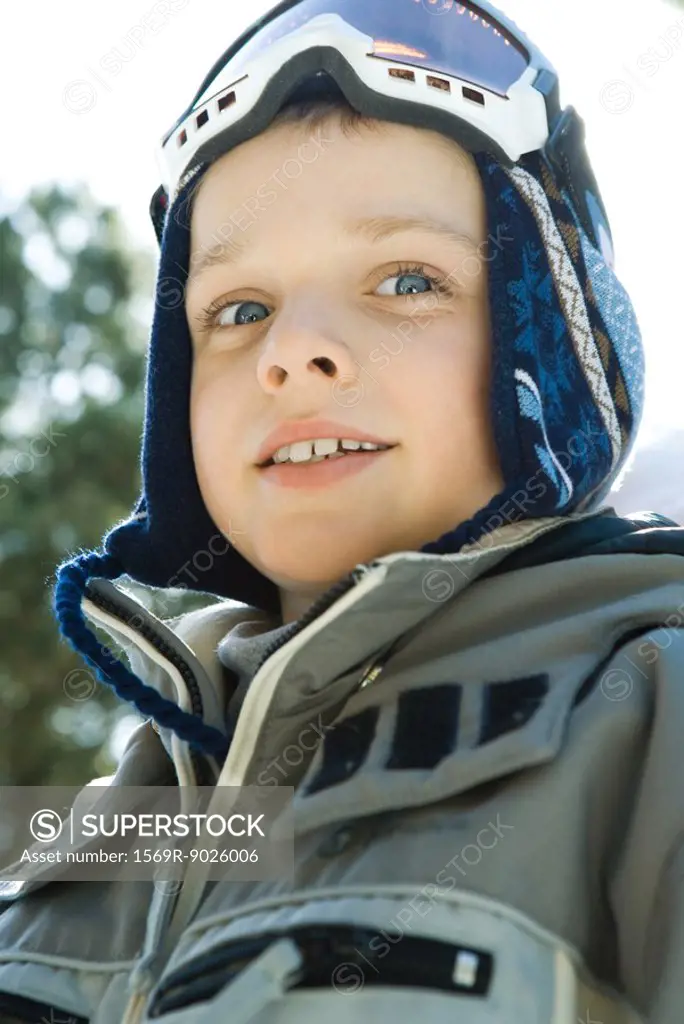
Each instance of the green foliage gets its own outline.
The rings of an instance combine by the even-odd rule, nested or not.
[[[148,253],[132,253],[115,210],[99,208],[84,188],[70,192],[53,187],[32,193],[20,208],[0,219],[0,782],[23,785],[80,783],[113,770],[105,742],[123,709],[106,687],[88,680],[83,662],[61,638],[50,607],[57,564],[81,549],[98,546],[104,532],[130,511],[139,489],[138,457],[143,409],[144,358],[149,316],[145,303],[153,294],[154,265]]]

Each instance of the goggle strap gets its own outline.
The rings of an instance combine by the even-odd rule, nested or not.
[[[154,194],[150,203],[149,211],[157,239],[160,246],[162,238],[164,225],[169,202],[169,198],[162,184]]]
[[[608,218],[595,175],[588,159],[585,141],[585,127],[584,122],[573,106],[568,106],[561,114],[543,150],[544,155],[559,179],[561,186],[567,189],[583,228],[594,246],[601,250],[601,241],[599,235],[598,226],[587,201],[587,193],[591,193],[599,208],[605,222],[604,227],[609,224]]]

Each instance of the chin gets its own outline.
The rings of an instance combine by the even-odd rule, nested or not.
[[[345,576],[352,570],[359,560],[350,560],[325,558],[319,559],[312,558],[310,551],[308,557],[304,559],[285,557],[274,559],[264,565],[263,571],[278,587],[293,589],[315,587],[326,588]]]
[[[303,537],[299,543],[290,541],[286,546],[274,537],[273,542],[258,548],[250,561],[265,575],[280,587],[291,588],[314,586],[327,587],[348,574],[359,563],[374,557],[374,553],[367,546],[344,544],[344,538],[327,533],[324,542],[318,543],[310,537]]]

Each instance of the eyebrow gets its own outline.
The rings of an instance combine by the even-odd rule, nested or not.
[[[343,232],[347,237],[364,237],[372,243],[376,244],[400,233],[418,231],[445,239],[453,244],[464,245],[477,252],[478,246],[472,236],[467,233],[459,231],[450,224],[423,217],[387,215],[381,216],[359,218],[344,225]],[[191,273],[189,278],[196,279],[208,269],[218,265],[231,265],[237,263],[247,248],[246,242],[231,240],[230,244],[201,251],[190,259]]]
[[[361,218],[349,223],[345,227],[345,234],[365,237],[373,243],[382,241],[399,233],[411,231],[419,231],[441,237],[458,244],[465,244],[473,249],[477,249],[477,243],[469,234],[458,231],[450,224],[433,220],[425,217],[388,215],[369,218]]]

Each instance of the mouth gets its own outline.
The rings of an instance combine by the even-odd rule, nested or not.
[[[312,454],[309,458],[296,460],[284,459],[278,462],[270,458],[260,467],[260,473],[265,483],[280,488],[293,489],[302,489],[306,492],[311,492],[342,484],[346,481],[361,475],[372,466],[377,468],[397,445],[373,445],[363,449],[360,445],[357,449],[333,451],[328,454]]]
[[[311,442],[305,441],[283,446],[275,452],[273,456],[257,464],[258,468],[263,469],[273,466],[295,466],[302,468],[323,462],[339,460],[345,458],[356,458],[376,452],[391,450],[397,445],[345,440],[326,439],[328,440]]]

